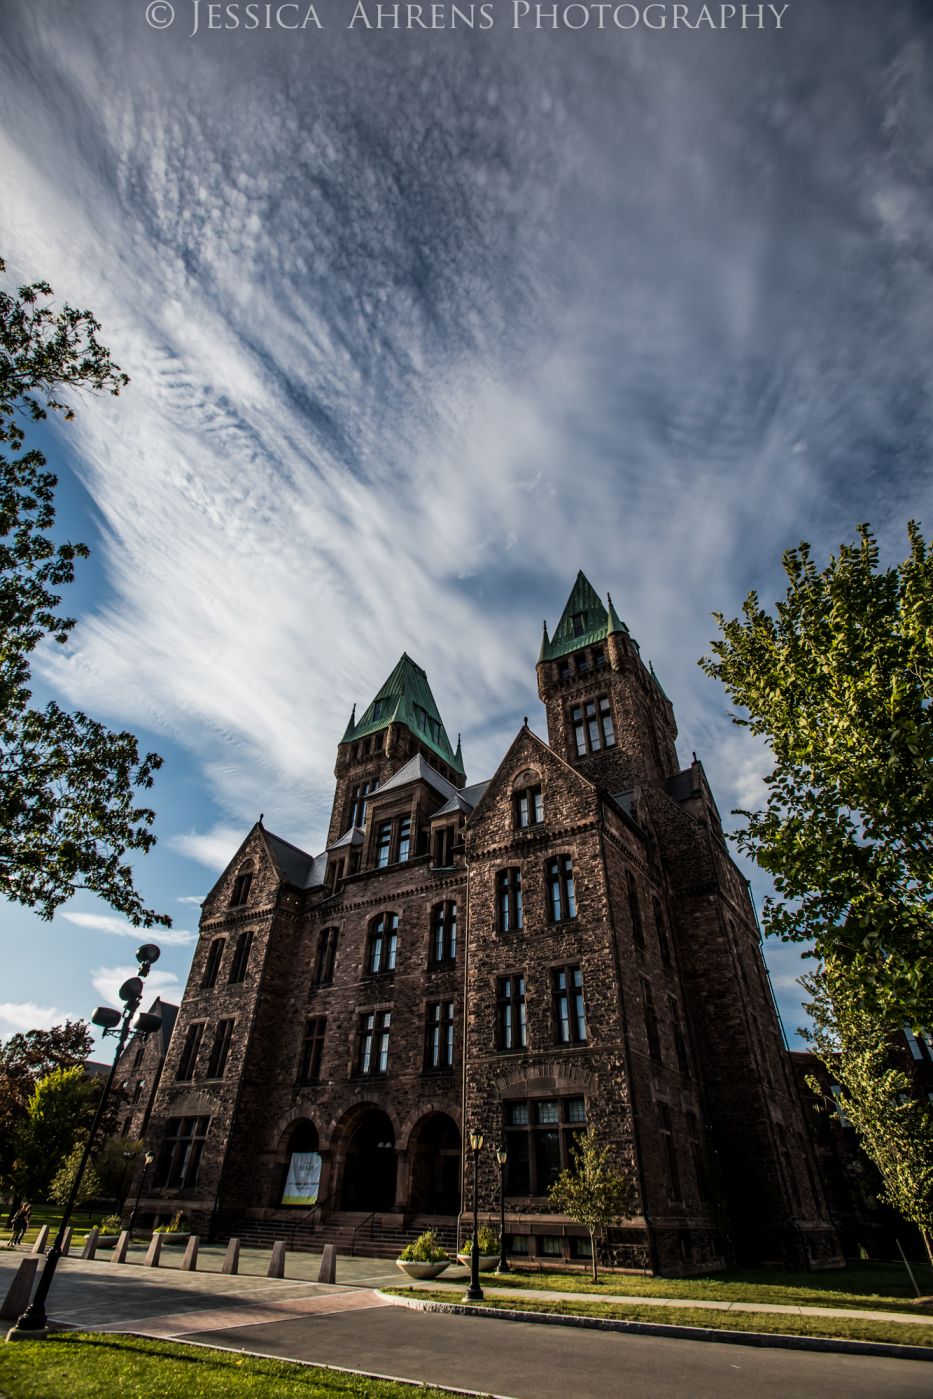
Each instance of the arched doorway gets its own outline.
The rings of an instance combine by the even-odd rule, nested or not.
[[[368,1211],[391,1210],[395,1202],[397,1161],[395,1149],[395,1135],[391,1121],[383,1111],[372,1108],[359,1120],[350,1137],[346,1153],[342,1187],[342,1207],[347,1210]]]
[[[281,1207],[290,1165],[293,1153],[310,1153],[319,1151],[319,1135],[314,1123],[307,1119],[299,1119],[283,1132],[277,1147],[273,1177],[272,1197],[268,1203],[276,1208]]]
[[[412,1131],[409,1143],[411,1162],[411,1207],[416,1213],[449,1215],[457,1215],[460,1209],[460,1180],[461,1136],[456,1124],[446,1113],[434,1112],[422,1119]]]

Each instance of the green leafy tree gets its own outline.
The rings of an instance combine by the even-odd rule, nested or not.
[[[617,1168],[611,1147],[601,1145],[595,1128],[591,1126],[577,1141],[572,1148],[573,1169],[564,1171],[550,1188],[549,1197],[560,1211],[587,1229],[590,1237],[593,1283],[598,1282],[598,1239],[611,1225],[624,1218],[631,1218],[638,1210],[638,1192],[631,1174]]]
[[[69,1068],[83,1063],[90,1053],[93,1042],[89,1027],[85,1021],[67,1021],[48,1030],[33,1030],[16,1033],[0,1046],[0,1184],[7,1185],[11,1183],[18,1129],[27,1117],[27,1107],[38,1080],[57,1068]]]
[[[81,1202],[100,1199],[113,1200],[122,1208],[131,1184],[138,1157],[143,1148],[143,1142],[118,1136],[108,1136],[92,1153],[81,1182]],[[50,1198],[58,1203],[66,1202],[82,1157],[87,1134],[80,1132],[70,1153],[54,1177],[50,1190]]]
[[[54,1069],[36,1083],[27,1106],[26,1117],[17,1132],[14,1175],[21,1192],[31,1199],[47,1199],[52,1180],[60,1166],[72,1150],[79,1132],[88,1126],[93,1115],[98,1094],[96,1087],[80,1066]]]
[[[916,1093],[908,1075],[898,1067],[892,1051],[895,1029],[859,988],[853,988],[845,968],[829,961],[816,973],[801,980],[811,999],[806,1006],[814,1026],[801,1031],[841,1090],[838,1107],[845,1113],[859,1137],[863,1150],[878,1170],[883,1184],[883,1198],[920,1231],[933,1265],[933,1107]],[[819,1094],[819,1084],[813,1080],[810,1085]]]
[[[773,876],[778,898],[765,900],[764,917],[769,932],[789,941],[812,941],[821,957],[830,958],[888,1014],[922,1027],[933,1019],[933,562],[916,523],[909,524],[910,555],[901,565],[881,570],[876,542],[868,526],[859,527],[859,543],[843,546],[823,570],[818,569],[805,542],[783,556],[789,587],[771,615],[751,592],[738,620],[715,615],[722,634],[701,666],[722,681],[739,711],[733,721],[767,740],[774,760],[764,810],[738,812],[747,822],[738,835],[738,846]]]
[[[51,309],[49,284],[38,282],[20,288],[16,296],[0,291],[0,885],[8,898],[31,907],[46,920],[78,889],[93,891],[136,925],[170,924],[170,919],[147,908],[136,890],[126,851],[148,851],[155,841],[152,810],[138,804],[138,789],[149,789],[162,759],[152,752],[140,758],[136,738],[129,732],[113,732],[79,711],[68,713],[53,702],[40,709],[32,705],[30,656],[43,641],[66,642],[75,621],[60,614],[61,588],[73,581],[75,559],[88,555],[86,545],[53,541],[55,477],[40,450],[25,450],[25,425],[56,413],[69,421],[75,413],[64,396],[86,389],[117,394],[128,381],[97,338],[99,324],[88,311]]]
[[[54,1176],[49,1191],[49,1199],[58,1204],[66,1204],[83,1155],[86,1133],[80,1133],[71,1151]],[[107,1193],[92,1161],[88,1161],[82,1177],[80,1195],[76,1203],[80,1206],[106,1197]]]

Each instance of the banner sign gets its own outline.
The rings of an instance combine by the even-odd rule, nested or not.
[[[282,1200],[282,1205],[313,1205],[317,1202],[320,1180],[322,1159],[319,1153],[313,1152],[292,1153]]]

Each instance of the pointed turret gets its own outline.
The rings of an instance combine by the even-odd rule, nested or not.
[[[351,715],[343,736],[340,742],[347,742],[352,741],[355,725],[356,707],[355,702],[351,711]]]
[[[628,634],[628,627],[619,617],[612,602],[611,593],[607,593],[608,610],[607,617],[607,627],[606,636],[616,633],[624,633]]]
[[[357,723],[355,719],[355,712],[341,742],[351,743],[387,729],[392,723],[405,725],[424,746],[461,774],[464,770],[460,751],[454,752],[429,685],[425,671],[404,652],[398,663]]]
[[[549,661],[605,639],[608,633],[609,614],[589,581],[581,570],[578,574],[569,598],[552,639],[548,642],[546,628],[544,634],[539,662]]]
[[[541,645],[539,655],[539,663],[544,660],[548,659],[550,644],[547,628],[546,618],[543,623],[543,632]]]

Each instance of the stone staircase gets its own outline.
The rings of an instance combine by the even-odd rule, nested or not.
[[[416,1216],[399,1223],[399,1215],[393,1214],[386,1219],[381,1215],[344,1211],[334,1211],[321,1220],[316,1216],[297,1220],[291,1215],[261,1219],[242,1218],[227,1222],[217,1235],[215,1242],[224,1243],[231,1237],[238,1237],[244,1247],[270,1248],[274,1242],[284,1240],[288,1249],[294,1251],[318,1251],[326,1244],[334,1244],[339,1255],[395,1259],[406,1244],[415,1240],[427,1229],[434,1229],[442,1245],[453,1255],[457,1244],[456,1220],[449,1217]]]

